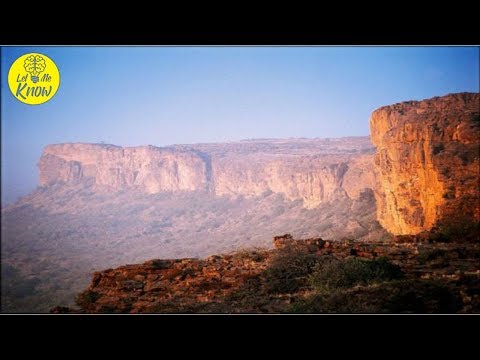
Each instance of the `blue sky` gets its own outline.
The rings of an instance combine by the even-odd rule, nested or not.
[[[378,107],[402,101],[422,99],[454,92],[479,91],[479,48],[449,47],[7,47],[3,47],[1,55],[2,179],[2,204],[12,201],[34,189],[38,180],[37,162],[45,144],[66,142],[104,142],[127,146],[151,144],[159,146],[180,143],[232,141],[249,138],[328,137],[369,135],[368,121],[370,113]],[[7,81],[8,69],[16,58],[28,52],[44,53],[57,63],[61,77],[60,87],[55,97],[43,105],[31,106],[19,102],[9,91]]]

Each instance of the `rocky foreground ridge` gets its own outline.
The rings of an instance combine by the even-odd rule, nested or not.
[[[459,93],[420,101],[410,101],[383,107],[373,112],[370,119],[371,139],[376,148],[375,165],[377,184],[374,188],[377,202],[377,219],[386,230],[394,234],[414,234],[436,227],[464,226],[466,222],[475,222],[480,220],[480,194],[479,183],[480,161],[480,93]]]
[[[242,251],[224,255],[214,255],[204,259],[163,259],[153,260],[137,265],[128,265],[95,273],[91,285],[77,297],[78,309],[59,307],[51,310],[55,313],[75,312],[98,313],[176,313],[193,312],[220,313],[337,312],[406,312],[423,313],[480,312],[480,245],[473,243],[440,243],[412,237],[400,237],[393,243],[330,242],[320,239],[295,240],[289,235],[274,237],[274,249]]]

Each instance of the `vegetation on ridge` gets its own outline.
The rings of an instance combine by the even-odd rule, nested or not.
[[[478,260],[480,253],[480,247],[476,244],[434,243],[386,243],[331,242],[320,239],[293,240],[289,234],[274,240],[276,250],[259,249],[223,255],[214,255],[204,259],[155,260],[138,265],[132,265],[97,273],[90,287],[78,296],[77,302],[81,307],[81,312],[106,313],[287,313],[437,313],[480,312],[480,270]],[[67,312],[75,310],[58,308],[56,312]]]

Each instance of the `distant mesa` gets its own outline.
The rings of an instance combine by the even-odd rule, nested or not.
[[[40,185],[45,186],[60,182],[68,183],[81,181],[90,178],[94,179],[97,190],[116,191],[131,188],[138,188],[148,193],[156,193],[162,191],[174,191],[207,189],[206,163],[194,152],[186,150],[175,150],[150,146],[134,147],[123,148],[115,145],[73,143],[67,144],[48,145],[44,150],[38,166],[40,170]]]
[[[92,180],[97,192],[108,192],[132,189],[151,194],[164,192],[205,191],[220,196],[259,196],[266,192],[282,193],[290,200],[301,200],[308,209],[343,196],[355,198],[365,189],[372,188],[374,183],[372,158],[373,148],[367,137],[340,139],[333,147],[329,141],[318,139],[267,139],[230,143],[179,145],[161,148],[152,146],[126,147],[104,144],[73,143],[50,145],[45,148],[39,162],[40,186],[46,186],[57,183],[73,183]]]

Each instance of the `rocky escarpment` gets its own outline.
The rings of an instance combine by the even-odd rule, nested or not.
[[[73,183],[86,179],[94,179],[95,184],[99,189],[112,190],[125,190],[131,188],[137,188],[148,193],[156,193],[164,191],[184,191],[207,190],[208,184],[208,168],[203,158],[193,151],[183,150],[175,150],[150,146],[124,148],[110,145],[73,143],[50,145],[45,148],[39,163],[40,175],[40,185],[44,186],[59,182]]]
[[[45,186],[60,182],[69,183],[92,180],[97,190],[112,191],[135,189],[148,193],[191,191],[206,191],[219,196],[258,196],[268,192],[281,193],[289,200],[302,200],[305,207],[312,208],[329,201],[344,197],[357,198],[362,191],[373,186],[373,181],[371,145],[368,138],[356,138],[316,140],[270,140],[220,144],[205,144],[160,148],[152,146],[132,147],[122,147],[100,144],[64,144],[50,145],[45,148],[39,163],[40,175],[40,185]]]
[[[76,298],[80,309],[57,307],[52,312],[121,313],[146,313],[211,312],[215,313],[250,312],[379,312],[474,312],[480,309],[478,258],[480,254],[478,244],[381,243],[331,242],[316,238],[304,240],[295,240],[288,234],[274,238],[274,250],[253,250],[221,255],[214,255],[204,259],[158,259],[135,265],[129,265],[94,273],[91,285]],[[393,268],[386,264],[384,259],[399,265],[403,274],[396,282],[376,283],[371,286],[362,283],[349,290],[341,290],[333,295],[335,289],[330,289],[326,297],[318,303],[315,297],[308,303],[313,293],[308,279],[316,270],[315,263],[344,261],[357,266],[349,276],[358,278],[359,265],[368,264],[357,259],[369,259],[371,265],[382,266],[384,272]],[[340,267],[332,276],[342,277],[347,268]]]
[[[362,155],[354,158],[343,158],[335,159],[319,156],[292,158],[294,157],[275,158],[267,157],[258,159],[254,156],[246,156],[234,161],[229,157],[216,159],[213,163],[213,171],[215,182],[215,194],[220,195],[234,195],[239,194],[249,196],[258,196],[266,192],[282,193],[290,200],[301,199],[306,207],[313,208],[327,202],[347,196],[353,199],[357,198],[360,191],[373,186],[372,155]],[[361,167],[358,163],[363,163],[367,167]]]
[[[377,204],[377,218],[383,227],[394,234],[415,234],[433,227],[455,225],[462,226],[466,222],[480,220],[479,177],[480,93],[460,93],[419,101],[411,101],[383,107],[373,112],[370,119],[371,136],[373,144],[377,147],[375,162],[378,184],[375,188]]]

